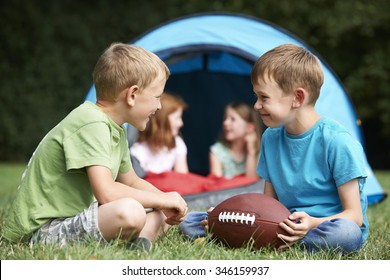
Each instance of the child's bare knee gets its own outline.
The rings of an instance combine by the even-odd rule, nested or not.
[[[121,225],[124,232],[129,230],[133,230],[137,235],[141,231],[145,224],[146,220],[146,214],[144,208],[140,203],[133,199],[129,199],[125,198],[120,200],[118,206],[116,210],[116,217]]]
[[[150,217],[146,218],[155,224],[157,228],[163,227],[163,228],[167,225],[165,221],[166,219],[166,217],[162,211],[157,209],[147,215]]]
[[[140,236],[148,238],[150,240],[154,240],[168,230],[169,225],[165,222],[166,217],[165,216],[161,210],[154,210],[154,211],[147,214],[146,223],[140,234]]]

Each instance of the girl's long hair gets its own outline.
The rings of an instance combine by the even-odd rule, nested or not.
[[[161,102],[162,108],[156,112],[154,116],[151,118],[149,123],[144,131],[139,132],[138,142],[146,142],[153,151],[157,152],[166,147],[170,150],[176,146],[175,141],[175,137],[172,133],[172,131],[169,119],[169,115],[181,108],[184,111],[187,107],[187,105],[181,97],[173,95],[169,93],[165,92],[161,98]]]

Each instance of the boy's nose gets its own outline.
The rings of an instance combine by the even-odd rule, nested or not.
[[[254,108],[255,110],[259,110],[262,109],[262,105],[261,101],[257,100],[255,104],[254,103]]]

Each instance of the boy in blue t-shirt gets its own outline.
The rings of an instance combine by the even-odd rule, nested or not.
[[[339,123],[316,114],[315,107],[324,78],[319,59],[303,48],[290,44],[285,44],[272,49],[259,58],[253,67],[251,77],[253,88],[257,98],[254,108],[260,113],[263,123],[268,127],[262,137],[260,157],[257,172],[265,181],[264,193],[277,199],[290,210],[291,215],[279,225],[290,235],[277,235],[286,242],[281,248],[297,243],[309,252],[315,252],[319,250],[334,250],[346,253],[359,250],[368,237],[367,203],[364,187],[366,175],[364,165],[364,152],[359,142],[355,139]],[[207,212],[191,212],[179,226],[183,234],[193,238],[204,236],[203,226],[207,226]]]
[[[319,96],[324,77],[319,59],[303,48],[290,44],[285,44],[272,49],[259,58],[253,67],[251,77],[254,91],[257,97],[254,107],[260,114],[263,122],[268,128],[263,134],[260,160],[257,171],[260,176],[266,180],[264,193],[277,199],[287,207],[292,214],[279,225],[291,235],[279,235],[286,243],[285,247],[297,242],[310,251],[321,249],[340,249],[344,252],[356,251],[365,243],[368,233],[368,223],[366,214],[367,202],[363,191],[366,175],[364,165],[364,152],[359,142],[355,139],[337,122],[320,116],[315,110],[315,104]]]

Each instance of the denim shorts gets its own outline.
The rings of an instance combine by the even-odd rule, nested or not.
[[[105,241],[98,227],[98,202],[94,202],[86,209],[79,214],[72,217],[51,219],[38,230],[34,232],[30,240],[30,245],[40,243],[47,244],[55,244],[64,245],[70,242],[94,240],[99,241]]]

